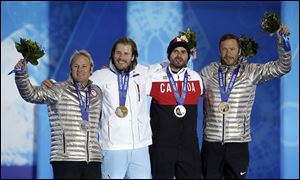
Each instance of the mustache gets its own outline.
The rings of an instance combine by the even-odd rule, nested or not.
[[[126,60],[122,59],[118,59],[115,61],[120,62],[128,62]]]
[[[177,57],[173,58],[176,60],[181,60],[181,61],[185,60],[181,57]]]

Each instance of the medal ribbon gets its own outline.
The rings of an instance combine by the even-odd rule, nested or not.
[[[169,69],[170,68],[166,68],[167,75],[171,84],[172,89],[174,93],[176,100],[178,104],[179,105],[183,105],[184,103],[184,101],[186,97],[188,77],[187,70],[186,71],[184,75],[184,81],[182,89],[182,94],[180,98],[179,94],[176,84],[172,75]]]
[[[282,41],[284,46],[283,45],[285,52],[287,52],[291,50],[291,49],[289,41],[289,38],[282,33],[280,33]]]
[[[222,102],[227,102],[229,98],[229,96],[233,88],[233,86],[235,82],[240,66],[236,67],[232,75],[228,86],[225,92],[224,88],[225,90],[224,85],[224,80],[222,71],[221,66],[218,68],[219,87],[221,95],[221,98]]]
[[[78,87],[77,83],[75,81],[74,83],[74,87],[75,85],[76,92],[78,96],[79,104],[81,111],[82,118],[84,121],[88,121],[89,117],[89,113],[90,99],[91,86],[88,87],[88,92],[86,92],[87,94],[86,102],[86,106],[84,108],[84,102],[82,98],[82,96]]]
[[[118,78],[119,95],[119,105],[121,106],[125,106],[127,92],[128,88],[129,80],[129,70],[128,70],[125,75],[124,82],[123,81],[123,76],[121,72],[119,70],[117,74]]]
[[[8,75],[13,74],[11,73],[22,72],[24,71],[24,65],[22,64],[23,65],[19,68],[16,68],[16,67],[11,71],[8,73]],[[22,61],[25,61],[25,63],[29,62],[27,60],[27,55],[26,58]]]
[[[19,72],[23,72],[24,68],[23,64],[21,67],[22,68],[15,68],[7,74],[9,75],[13,73]]]

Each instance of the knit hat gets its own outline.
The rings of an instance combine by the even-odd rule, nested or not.
[[[188,45],[187,41],[184,40],[184,39],[177,37],[174,38],[174,39],[170,41],[167,51],[169,61],[170,59],[170,55],[173,50],[178,47],[182,47],[186,49],[188,54],[188,60],[190,57],[190,49]]]

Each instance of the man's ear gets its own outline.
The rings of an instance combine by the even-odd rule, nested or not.
[[[90,75],[92,75],[93,71],[93,66],[91,66],[90,69]]]

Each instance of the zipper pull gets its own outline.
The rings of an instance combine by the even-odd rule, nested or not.
[[[140,85],[136,84],[137,85],[138,95],[138,101],[140,101],[140,91],[139,86]]]

